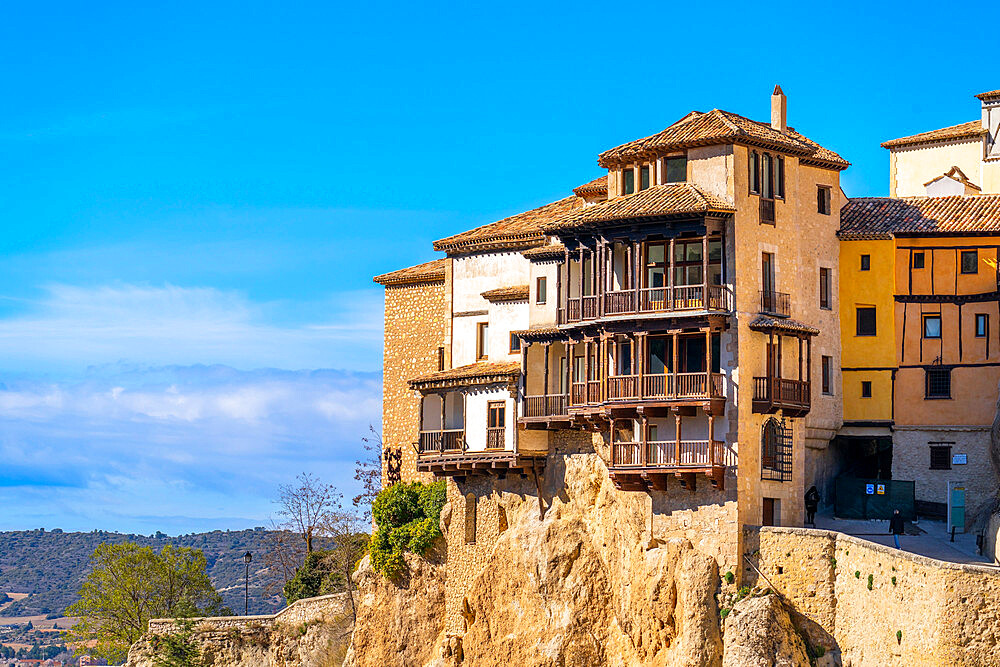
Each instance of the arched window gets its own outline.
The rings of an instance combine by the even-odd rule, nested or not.
[[[765,421],[762,427],[761,442],[761,478],[776,481],[792,481],[792,446],[790,429],[786,428],[784,422],[772,417]]]
[[[476,517],[477,503],[477,497],[472,493],[468,493],[465,499],[465,540],[467,544],[474,544],[476,540],[477,521]]]

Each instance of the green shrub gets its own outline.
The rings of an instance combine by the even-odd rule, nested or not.
[[[867,586],[868,590],[872,590],[873,588],[873,575],[869,573],[867,581]]]
[[[860,571],[855,571],[854,575],[858,580],[860,577]]]
[[[835,568],[837,567],[837,562],[836,558],[831,557],[830,559],[832,567]]]
[[[731,609],[727,608],[724,608],[720,610],[720,616],[721,620],[725,620],[726,617],[731,613]]]
[[[446,499],[446,486],[443,480],[427,485],[417,482],[407,484],[399,483],[388,487],[379,492],[372,505],[372,514],[377,527],[371,541],[371,562],[373,568],[387,578],[394,578],[403,572],[405,565],[403,554],[407,551],[422,555],[426,553],[441,534],[439,526],[440,514]]]
[[[735,576],[731,571],[727,571],[724,576],[725,581],[729,584],[733,584],[734,580],[735,580]]]
[[[900,643],[901,643],[902,634],[901,630],[897,630],[896,635],[898,645]]]
[[[891,578],[891,582],[893,586],[896,586],[897,584],[897,580],[895,576],[892,576]]]

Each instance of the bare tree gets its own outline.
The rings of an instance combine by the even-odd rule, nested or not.
[[[329,513],[327,522],[322,526],[322,534],[333,543],[325,560],[331,572],[337,572],[343,577],[345,590],[351,606],[352,618],[356,618],[356,612],[352,575],[355,565],[364,555],[369,537],[365,530],[368,523],[352,510],[342,510]]]
[[[264,555],[264,564],[270,571],[280,573],[280,579],[272,579],[263,592],[268,595],[283,595],[283,585],[295,575],[297,569],[303,561],[304,553],[296,535],[288,530],[285,526],[277,524],[272,518],[267,534],[267,548]]]
[[[355,479],[361,483],[361,493],[353,498],[353,505],[361,511],[363,517],[367,522],[371,523],[371,505],[382,487],[382,461],[383,443],[381,434],[370,424],[369,429],[371,435],[361,438],[365,452],[364,456],[356,462]]]
[[[307,554],[313,552],[313,540],[319,529],[330,523],[332,514],[340,509],[341,494],[331,485],[325,484],[309,473],[304,472],[296,477],[298,485],[286,485],[279,487],[279,514],[285,518],[284,527],[301,535],[305,542]]]

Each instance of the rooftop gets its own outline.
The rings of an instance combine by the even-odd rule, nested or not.
[[[563,258],[565,251],[565,246],[560,243],[554,243],[533,248],[522,252],[521,254],[530,260],[536,261],[541,260]]]
[[[439,388],[451,386],[462,386],[482,384],[505,383],[514,380],[520,373],[520,364],[516,362],[490,362],[484,361],[447,370],[426,374],[410,380],[410,386],[415,389],[428,388]]]
[[[607,181],[607,175],[603,175],[587,183],[574,188],[573,191],[576,195],[582,197],[586,195],[606,194],[608,190]]]
[[[570,196],[552,203],[464,232],[434,242],[434,249],[452,254],[459,254],[507,249],[524,249],[545,243],[545,238],[542,229],[545,225],[567,213],[584,205],[583,200],[575,196]]]
[[[985,100],[989,99],[1000,98],[1000,89],[977,94],[976,97],[981,100]]]
[[[443,258],[425,263],[402,269],[374,277],[373,281],[384,286],[393,286],[434,282],[444,280],[449,259]]]
[[[713,211],[729,213],[736,211],[732,205],[690,183],[670,183],[651,187],[634,194],[619,197],[571,212],[549,223],[545,229],[552,232],[583,228],[593,225],[629,219],[705,213]]]
[[[918,134],[887,141],[880,145],[884,148],[892,148],[944,141],[951,141],[961,139],[982,137],[987,131],[982,126],[981,121],[977,120]]]
[[[529,296],[529,285],[520,285],[516,286],[503,287],[482,292],[481,294],[487,301],[494,302],[521,301],[527,300]]]
[[[764,123],[757,122],[730,112],[714,109],[708,113],[692,112],[658,133],[644,138],[626,143],[601,153],[598,161],[600,165],[606,168],[647,156],[651,153],[682,149],[691,147],[733,143],[770,148],[801,157],[812,163],[840,170],[847,168],[849,163],[833,151],[822,147],[790,128],[785,132],[781,132]]]
[[[841,227],[837,235],[842,239],[889,238],[897,234],[956,234],[985,233],[1000,234],[1000,194],[962,195],[940,197],[860,198],[849,200],[841,212]]]

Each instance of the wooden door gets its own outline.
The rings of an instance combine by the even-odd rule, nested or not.
[[[765,497],[763,500],[763,505],[762,526],[773,526],[777,525],[775,522],[775,499]]]

